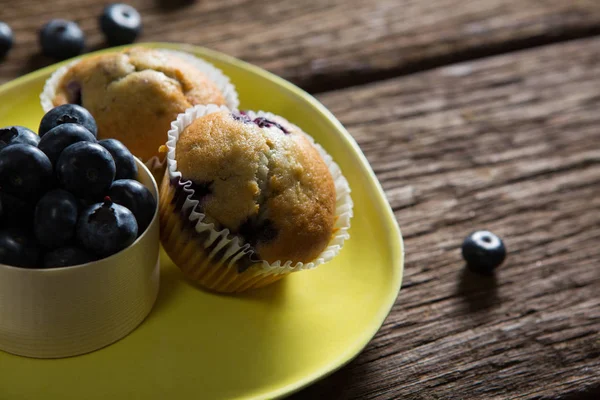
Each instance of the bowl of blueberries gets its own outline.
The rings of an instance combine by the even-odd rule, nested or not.
[[[51,109],[41,120],[38,134],[27,128],[19,126],[0,128],[0,349],[19,355],[41,358],[57,358],[87,353],[115,342],[134,330],[149,313],[156,299],[159,283],[159,230],[157,214],[158,189],[151,173],[122,143],[114,139],[98,140],[96,123],[88,110],[77,105],[68,104]]]

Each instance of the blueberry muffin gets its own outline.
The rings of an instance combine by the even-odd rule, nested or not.
[[[165,143],[170,123],[177,115],[193,105],[210,103],[220,105],[237,106],[237,95],[229,96],[233,90],[227,79],[221,73],[221,79],[214,73],[216,69],[208,64],[212,69],[204,71],[197,64],[188,61],[194,56],[178,57],[176,52],[138,47],[133,47],[122,51],[103,54],[83,59],[76,62],[50,79],[42,97],[42,102],[45,108],[72,102],[81,105],[88,109],[97,121],[99,139],[114,138],[122,142],[131,150],[133,154],[146,161],[158,155],[158,148]],[[44,94],[49,97],[50,104],[44,100]]]
[[[205,287],[222,292],[240,291],[270,283],[294,271],[319,264],[334,238],[345,237],[351,212],[340,215],[351,204],[347,183],[335,165],[322,149],[314,145],[311,138],[298,128],[282,118],[269,114],[241,113],[211,106],[197,107],[178,119],[179,127],[169,132],[167,171],[161,187],[161,237],[165,250],[184,273]]]

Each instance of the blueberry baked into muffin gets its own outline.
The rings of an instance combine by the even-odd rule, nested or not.
[[[180,115],[169,133],[167,167],[160,194],[161,240],[167,253],[189,278],[210,289],[223,292],[236,292],[269,284],[294,271],[311,268],[332,258],[339,250],[347,235],[352,208],[347,182],[329,156],[306,134],[283,118],[271,114],[231,111],[225,107],[198,106]]]
[[[121,51],[102,54],[78,61],[56,72],[48,81],[41,97],[44,110],[67,103],[79,104],[89,110],[98,124],[98,139],[114,138],[120,141],[144,162],[158,155],[158,148],[166,142],[170,123],[178,114],[195,105],[213,103],[237,108],[237,94],[227,78],[218,70],[207,63],[191,55],[168,50],[133,47]]]

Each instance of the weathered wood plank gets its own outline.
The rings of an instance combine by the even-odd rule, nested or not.
[[[555,45],[474,62],[459,64],[407,77],[323,95],[319,98],[339,117],[362,147],[384,187],[404,235],[406,247],[406,268],[403,288],[390,316],[372,343],[348,367],[292,398],[381,399],[514,399],[600,397],[600,159],[600,38]],[[485,227],[503,236],[509,250],[507,261],[499,270],[495,279],[475,276],[464,269],[459,250],[463,238],[471,231]]]
[[[257,64],[299,84],[311,91],[321,91],[379,79],[438,65],[558,40],[600,32],[600,2],[593,0],[485,0],[475,1],[453,0],[420,1],[416,0],[319,0],[293,1],[279,0],[267,2],[255,0],[192,1],[182,0],[130,0],[132,4],[142,12],[144,24],[143,41],[163,41],[186,42],[210,47]],[[5,81],[51,62],[38,55],[37,29],[51,17],[78,20],[88,37],[89,48],[97,48],[103,41],[96,22],[104,2],[93,0],[56,0],[50,4],[43,0],[2,1],[0,5],[0,19],[9,22],[15,31],[17,44],[7,60],[0,65],[0,80]]]

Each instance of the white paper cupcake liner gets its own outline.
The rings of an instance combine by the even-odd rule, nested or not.
[[[239,105],[238,93],[228,77],[219,69],[204,60],[189,53],[168,49],[155,49],[162,53],[177,57],[194,66],[208,77],[211,81],[215,83],[223,95],[227,106],[231,109],[237,109]],[[40,95],[40,102],[45,113],[54,107],[53,100],[56,95],[56,91],[59,84],[63,77],[70,68],[79,62],[82,58],[78,58],[56,70],[46,81],[42,92]],[[157,155],[148,160],[142,160],[149,169],[154,172],[163,170],[164,162]]]
[[[191,188],[192,181],[182,181],[182,175],[177,169],[177,162],[175,158],[177,142],[182,131],[195,120],[205,115],[221,111],[231,112],[228,107],[213,105],[200,105],[190,108],[183,113],[171,124],[171,128],[168,133],[167,148],[167,173],[170,182],[179,182],[184,188],[186,196],[181,208],[181,214],[189,214],[188,220],[196,232],[205,235],[209,232],[209,238],[205,243],[205,248],[216,254],[218,250],[223,256],[219,263],[230,268],[243,256],[252,252],[248,244],[243,244],[239,238],[231,233],[228,229],[217,230],[214,224],[204,222],[205,214],[196,210],[199,202],[193,199],[194,192]],[[259,273],[265,275],[276,275],[314,268],[334,258],[341,250],[345,241],[349,238],[350,221],[353,215],[353,204],[350,194],[350,188],[338,165],[334,162],[331,156],[307,134],[300,129],[283,118],[270,113],[260,111],[245,113],[252,118],[264,117],[303,133],[317,149],[325,162],[334,180],[336,191],[336,217],[335,232],[328,245],[314,261],[307,263],[279,260],[272,263],[263,260],[258,262],[261,267]]]

